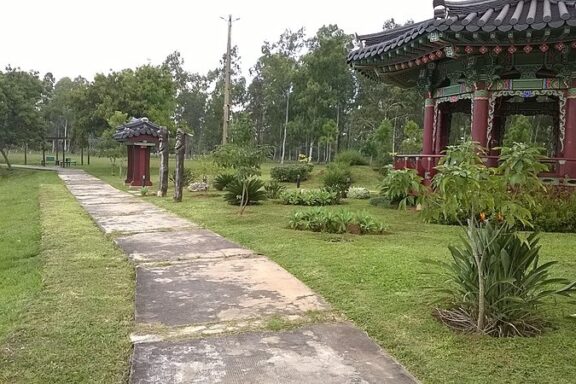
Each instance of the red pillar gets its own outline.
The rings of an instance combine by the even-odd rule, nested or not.
[[[127,157],[128,155],[127,162],[127,175],[125,180],[125,184],[129,184],[132,183],[133,179],[133,166],[134,168],[133,150],[134,146],[131,145],[127,145]]]
[[[145,184],[147,186],[152,186],[152,184],[150,174],[150,160],[151,146],[150,148],[149,146],[145,148],[145,175],[146,179]]]
[[[483,148],[487,148],[487,135],[489,112],[489,98],[488,91],[484,90],[477,90],[474,94],[473,116],[471,137],[473,141],[479,144]]]
[[[568,92],[568,97],[566,105],[566,120],[563,158],[567,159],[565,166],[565,175],[558,175],[562,177],[566,176],[569,178],[576,178],[576,161],[570,161],[572,160],[576,160],[576,88],[571,88]]]
[[[431,98],[427,98],[425,101],[424,124],[423,141],[423,155],[430,155],[434,154],[433,142],[434,124],[435,100]]]

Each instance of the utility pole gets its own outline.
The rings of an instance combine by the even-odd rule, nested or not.
[[[229,15],[227,20],[228,24],[228,31],[227,50],[225,68],[224,91],[223,121],[223,127],[222,144],[226,144],[227,142],[229,128],[230,114],[230,106],[231,102],[230,99],[231,77],[231,40],[232,26],[233,20],[232,19],[232,15]],[[240,20],[239,19],[235,19],[234,21]],[[227,19],[221,18],[225,21]]]

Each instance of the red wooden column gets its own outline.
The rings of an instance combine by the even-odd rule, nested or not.
[[[145,185],[148,186],[152,186],[152,184],[150,174],[150,159],[151,147],[149,146],[145,148]]]
[[[567,161],[564,169],[566,174],[558,176],[562,177],[566,176],[569,178],[576,178],[576,162],[571,160],[576,160],[576,88],[570,88],[568,92],[566,107],[566,123],[565,128],[564,151],[563,157],[568,160]]]
[[[423,155],[433,155],[434,153],[433,143],[434,125],[435,100],[432,98],[427,98],[425,101],[424,124],[423,141]]]
[[[472,141],[477,143],[483,148],[487,148],[487,136],[489,108],[489,96],[488,91],[482,89],[474,91],[473,110],[472,133],[471,131]]]
[[[133,152],[133,146],[131,145],[127,145],[127,175],[125,180],[125,184],[130,184],[133,180],[133,169],[134,165]]]

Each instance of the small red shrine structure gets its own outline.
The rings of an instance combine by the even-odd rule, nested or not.
[[[152,123],[146,118],[139,119],[133,119],[128,123],[118,127],[114,137],[115,140],[125,143],[127,147],[127,159],[128,157],[126,184],[135,187],[151,186],[150,175],[150,157],[151,151],[159,143],[160,127]]]
[[[435,167],[448,143],[453,113],[463,112],[471,116],[471,138],[487,150],[486,162],[491,165],[498,165],[498,147],[502,145],[506,119],[512,115],[551,115],[554,122],[551,138],[555,154],[547,160],[549,171],[541,175],[549,183],[576,185],[576,0],[433,0],[434,18],[395,29],[357,37],[361,46],[348,54],[348,63],[356,70],[372,79],[404,87],[418,87],[425,96],[423,149],[421,154],[400,156],[395,159],[395,168],[414,168],[428,181],[435,174]]]

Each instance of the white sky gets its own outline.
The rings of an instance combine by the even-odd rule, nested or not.
[[[96,73],[135,67],[148,63],[160,65],[168,54],[176,50],[181,52],[187,71],[203,73],[216,67],[226,47],[226,23],[219,18],[230,14],[241,19],[233,25],[233,43],[239,46],[243,71],[246,75],[249,67],[253,66],[260,55],[260,47],[265,40],[276,41],[281,33],[288,28],[295,30],[303,26],[310,37],[324,24],[336,24],[347,33],[365,34],[380,31],[384,20],[394,17],[399,24],[408,19],[423,20],[433,17],[432,0],[364,0],[360,1],[300,0],[285,1],[243,0],[197,1],[187,0],[4,0],[2,6],[2,19],[0,23],[0,69],[9,64],[26,70],[35,69],[42,74],[51,71],[57,79],[66,76],[73,77],[81,75],[91,80]]]

